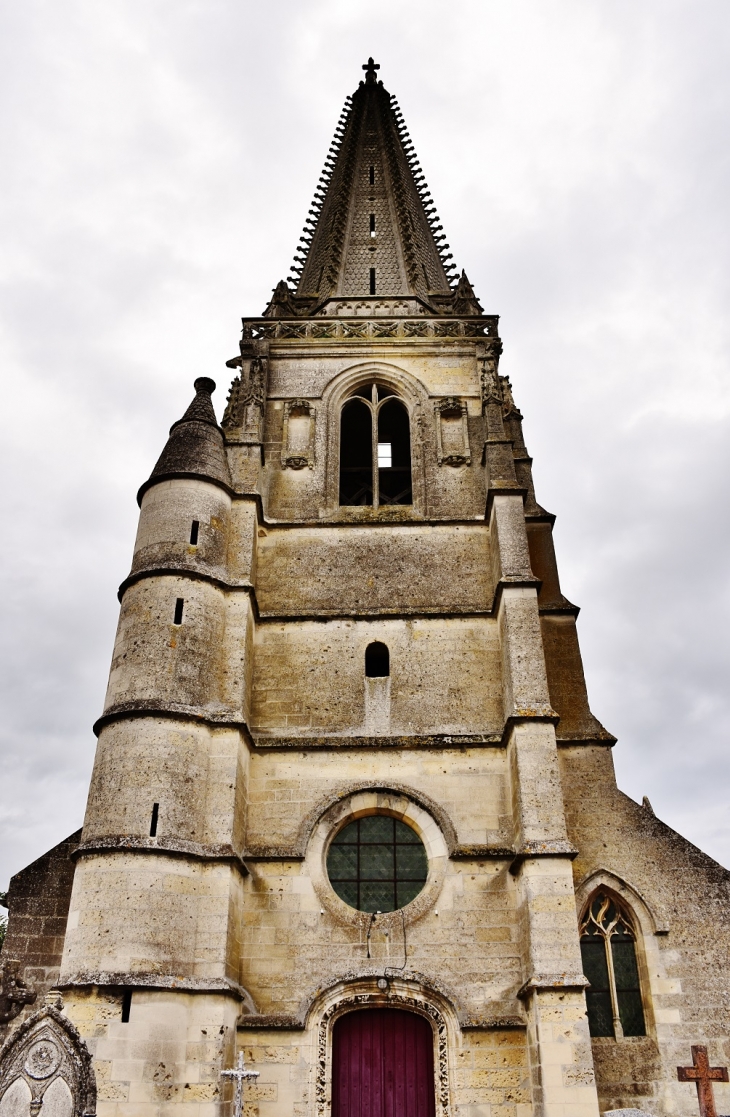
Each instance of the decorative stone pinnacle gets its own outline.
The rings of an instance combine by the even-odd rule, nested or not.
[[[376,71],[380,70],[380,65],[375,63],[371,55],[368,60],[367,64],[363,64],[362,68],[366,73],[366,84],[375,84],[376,80]]]
[[[215,391],[216,387],[215,381],[208,377],[199,377],[194,382],[194,388],[196,392],[203,392],[209,395]]]

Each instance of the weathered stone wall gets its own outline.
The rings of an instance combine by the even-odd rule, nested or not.
[[[74,864],[71,855],[79,843],[82,831],[77,831],[11,878],[8,893],[8,928],[0,956],[2,962],[14,960],[20,963],[18,972],[22,980],[35,988],[36,1000],[11,1024],[16,1026],[43,1001],[43,994],[57,982],[61,961],[74,873]],[[0,1022],[0,1044],[11,1026]]]
[[[442,829],[453,828],[453,846],[509,848],[514,838],[509,777],[504,748],[493,747],[416,748],[383,738],[368,747],[301,749],[263,748],[255,751],[250,761],[247,849],[270,848],[305,851],[298,843],[305,840],[315,821],[333,799],[342,798],[351,787],[409,788],[410,795],[424,795],[445,814]]]
[[[174,840],[242,848],[245,819],[243,800],[248,752],[242,747],[239,731],[180,720],[141,717],[107,724],[100,733],[83,834],[84,843],[96,842],[104,836],[149,839],[153,803],[158,803],[157,841]]]
[[[648,1035],[621,1039],[595,1038],[592,1043],[602,1109],[637,1107],[653,1113],[696,1113],[695,1085],[677,1082],[676,1066],[691,1064],[691,1044],[706,1044],[712,1065],[727,1065],[730,1060],[730,1005],[727,992],[727,975],[730,970],[730,873],[655,817],[650,808],[640,806],[616,788],[610,748],[598,746],[569,746],[559,750],[569,835],[579,851],[573,866],[579,910],[598,886],[610,888],[624,903],[634,919]],[[730,1107],[730,1085],[715,1084],[718,1113]]]
[[[165,985],[192,980],[237,978],[241,911],[240,871],[230,864],[147,849],[143,855],[133,848],[89,853],[78,861],[70,906],[60,979],[61,983]]]
[[[179,1113],[196,1117],[220,1117],[222,1099],[231,1099],[232,1089],[220,1079],[220,1067],[234,1064],[237,1000],[232,996],[140,989],[134,990],[128,1022],[122,1022],[122,991],[118,989],[97,990],[69,990],[64,994],[65,1010],[92,1054],[97,1081],[97,1112],[100,1117],[116,1117],[123,1114]]]
[[[134,547],[132,575],[140,571],[168,566],[175,568],[182,566],[195,570],[200,570],[219,576],[225,576],[226,569],[228,536],[231,512],[231,497],[219,487],[201,480],[181,478],[158,483],[146,491],[142,500],[138,529]],[[196,545],[190,544],[191,528],[194,520],[199,524],[198,539]]]
[[[345,526],[269,529],[258,539],[256,593],[262,615],[299,617],[328,615],[404,613],[487,612],[491,607],[494,590],[490,567],[489,535],[485,524],[447,526],[401,525],[396,529],[388,523],[376,526]]]
[[[284,733],[297,732],[360,735],[367,733],[367,682],[365,675],[365,649],[372,641],[384,641],[390,650],[391,672],[382,731],[393,735],[444,734],[502,734],[500,656],[497,630],[493,621],[465,618],[368,620],[301,621],[296,624],[270,622],[257,628],[252,723],[254,733]],[[453,672],[453,662],[459,662],[459,672]]]

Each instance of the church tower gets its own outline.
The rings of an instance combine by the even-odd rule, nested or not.
[[[119,589],[121,611],[83,833],[73,851],[75,869],[53,1011],[71,1022],[91,1055],[101,1117],[227,1117],[237,1112],[266,1117],[593,1117],[613,1107],[695,1115],[694,1086],[676,1078],[692,1044],[705,1044],[715,1062],[728,1055],[728,1003],[717,993],[717,976],[728,963],[727,939],[696,912],[697,889],[728,916],[728,874],[615,788],[610,736],[589,710],[576,631],[577,609],[561,594],[552,541],[553,517],[536,502],[521,416],[500,363],[498,317],[484,312],[464,272],[457,273],[397,102],[385,88],[371,59],[338,124],[289,280],[278,284],[262,317],[245,318],[225,413],[218,424],[206,376],[139,493],[140,519],[130,574]],[[226,1075],[242,1053],[249,1076],[241,1081]]]

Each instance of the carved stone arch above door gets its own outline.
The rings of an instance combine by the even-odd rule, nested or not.
[[[47,1005],[27,1019],[7,1040],[0,1051],[0,1113],[5,1117],[26,1117],[23,1107],[27,1104],[27,1115],[43,1117],[45,1100],[52,1103],[50,1107],[55,1117],[94,1117],[96,1110],[96,1084],[91,1057],[85,1043],[72,1023],[54,1005]]]
[[[427,1019],[433,1031],[434,1051],[434,1084],[436,1117],[451,1117],[451,1063],[457,1046],[459,1030],[457,1013],[453,1004],[432,986],[425,983],[420,975],[410,974],[395,977],[389,970],[386,977],[378,974],[348,975],[320,992],[309,1008],[308,1019],[316,1028],[317,1052],[314,1089],[316,1117],[326,1117],[331,1111],[332,1089],[332,1046],[333,1028],[338,1018],[345,1014],[370,1009],[394,1009],[416,1014]]]

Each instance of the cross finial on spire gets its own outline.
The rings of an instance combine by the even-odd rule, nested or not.
[[[374,84],[376,80],[376,71],[380,70],[380,65],[375,63],[373,58],[369,57],[368,62],[361,67],[366,73],[366,84]]]

